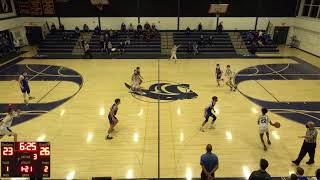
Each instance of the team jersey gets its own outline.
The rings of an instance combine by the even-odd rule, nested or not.
[[[10,128],[12,124],[13,118],[18,116],[17,115],[15,112],[13,115],[7,114],[5,118],[0,122],[0,127],[3,128]]]
[[[225,74],[227,77],[231,79],[233,76],[233,72],[231,71],[232,70],[227,68]]]
[[[20,87],[23,88],[30,86],[28,84],[28,78],[22,75],[20,77],[21,81],[20,82]]]
[[[265,115],[260,115],[258,119],[258,123],[260,127],[261,128],[268,128],[270,121],[269,117]]]
[[[209,106],[205,108],[205,112],[208,113],[212,113],[212,109],[213,110],[216,103],[212,101]]]
[[[111,115],[112,110],[114,113],[113,116],[116,116],[118,109],[117,105],[115,104],[113,104],[110,109],[109,115]],[[114,110],[115,111],[113,111],[113,110]]]
[[[221,67],[216,67],[216,75],[221,76],[222,72],[220,68]]]

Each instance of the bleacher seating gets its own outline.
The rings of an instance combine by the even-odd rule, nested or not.
[[[127,35],[129,36],[130,40],[130,45],[126,45],[125,48],[125,52],[126,54],[137,53],[146,53],[144,54],[152,53],[159,54],[161,49],[160,46],[161,46],[160,35],[159,33],[155,34],[155,35],[151,40],[147,41],[141,38],[135,38],[133,32],[120,32],[119,30],[117,37],[115,38],[111,38],[111,40],[113,48],[114,48],[118,49],[120,45],[120,42],[124,42],[126,39]],[[101,52],[101,46],[99,40],[100,35],[95,35],[93,34],[89,43],[91,51],[94,52]]]
[[[186,53],[187,51],[189,41],[190,41],[192,45],[194,42],[198,42],[200,38],[201,35],[203,35],[205,40],[208,40],[209,36],[213,36],[213,45],[212,47],[206,46],[199,46],[199,53],[202,54],[234,54],[236,53],[228,33],[223,32],[221,33],[213,31],[193,32],[191,32],[188,36],[185,31],[176,31],[178,32],[174,32],[174,42],[175,44],[179,44],[181,45],[178,50],[178,52],[182,53]]]
[[[257,52],[279,52],[279,51],[276,44],[271,40],[271,37],[270,40],[269,39],[268,44],[262,46],[258,46],[257,48]],[[244,41],[247,48],[247,49],[251,49],[251,43],[247,35],[247,33],[250,31],[244,31],[246,32],[241,32],[241,36]]]
[[[56,33],[51,34],[53,33],[48,34],[44,40],[41,43],[38,48],[38,52],[39,54],[56,53],[69,53],[71,54],[73,49],[76,44],[77,40],[78,42],[78,37],[73,37],[66,40],[63,39],[63,32],[54,32]],[[68,34],[72,33],[67,31]]]

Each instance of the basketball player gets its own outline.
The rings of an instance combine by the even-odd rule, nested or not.
[[[20,87],[21,91],[23,94],[24,99],[24,103],[27,105],[29,104],[29,100],[34,99],[34,97],[31,97],[30,94],[30,90],[27,74],[27,72],[23,72],[23,74],[19,76],[18,82],[19,82]],[[28,94],[28,99],[27,97]]]
[[[200,131],[204,132],[204,129],[203,128],[204,126],[208,121],[211,116],[213,120],[212,121],[209,127],[210,130],[213,126],[213,125],[217,118],[212,112],[212,111],[215,112],[214,107],[216,104],[218,100],[218,97],[217,96],[213,96],[212,98],[212,102],[210,104],[206,109],[205,107],[205,111],[204,114],[205,120],[202,124],[200,128]]]
[[[138,73],[137,69],[135,69],[133,74],[132,75],[131,80],[132,82],[132,86],[131,90],[135,92],[140,90],[140,86],[141,82],[142,82],[141,77]]]
[[[142,83],[143,77],[141,75],[140,67],[136,67],[135,71],[139,77],[139,85],[143,84]]]
[[[217,64],[216,67],[216,73],[215,71],[216,75],[216,78],[218,86],[220,86],[220,81],[222,80],[223,81],[222,77],[222,73],[223,73],[221,69],[220,68],[220,64]]]
[[[118,106],[120,103],[120,99],[116,98],[118,99],[115,99],[115,103],[111,106],[110,111],[108,115],[108,119],[109,119],[110,126],[108,130],[107,135],[105,138],[108,139],[113,139],[112,136],[112,132],[113,132],[115,127],[118,123],[118,118],[117,120],[116,115],[118,110]]]
[[[174,45],[171,50],[171,56],[169,60],[175,59],[175,63],[177,59],[176,51],[177,53],[177,49],[181,46],[179,45]]]
[[[262,143],[264,147],[264,150],[267,151],[267,147],[265,143],[263,138],[264,134],[265,133],[266,133],[267,139],[268,144],[271,145],[271,142],[269,138],[269,124],[273,125],[274,127],[274,123],[272,123],[270,119],[266,114],[268,113],[268,109],[264,108],[261,109],[262,115],[259,116],[258,121],[259,128],[260,132],[260,138]]]
[[[227,65],[226,72],[225,71],[226,81],[226,86],[227,84],[230,88],[230,91],[236,91],[236,87],[233,82],[234,75],[235,73],[231,70],[231,66],[229,65]]]
[[[17,142],[17,133],[13,132],[10,128],[14,117],[20,117],[20,112],[19,108],[16,112],[12,107],[9,107],[7,113],[6,117],[0,121],[0,139],[7,135],[8,136],[14,136],[14,142]]]

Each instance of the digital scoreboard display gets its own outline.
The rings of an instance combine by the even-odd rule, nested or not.
[[[49,142],[1,142],[1,177],[20,177],[41,178],[50,177],[50,151],[51,151]]]

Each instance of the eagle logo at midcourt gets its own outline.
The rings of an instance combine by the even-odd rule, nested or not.
[[[148,102],[152,102],[157,103],[160,99],[160,102],[169,102],[177,100],[193,99],[199,96],[196,93],[190,89],[190,85],[188,84],[181,84],[172,82],[164,81],[159,82],[155,81],[150,81],[148,82],[144,82],[142,85],[141,91],[139,92],[134,92],[130,91],[130,92],[136,99]],[[125,86],[130,90],[131,90],[131,85],[125,83]],[[149,87],[150,88],[145,88],[145,87]]]

